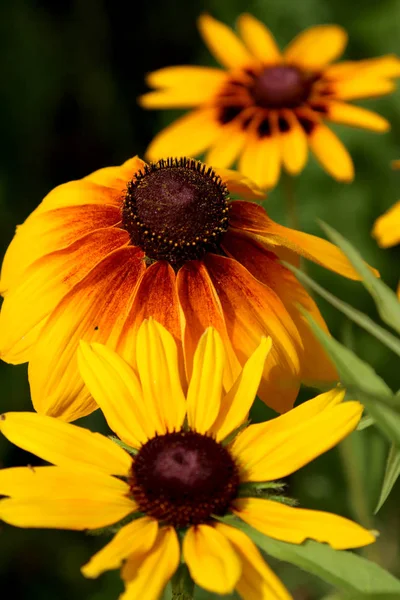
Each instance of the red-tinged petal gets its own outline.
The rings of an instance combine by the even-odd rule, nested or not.
[[[152,317],[172,334],[178,347],[178,352],[181,353],[181,319],[179,303],[176,289],[175,274],[171,266],[165,261],[158,261],[147,268],[138,286],[133,304],[123,326],[116,350],[128,362],[135,367],[136,363],[136,334],[142,322],[147,318]],[[184,380],[182,371],[182,381]]]
[[[3,360],[16,364],[28,361],[33,344],[37,341],[46,318],[73,286],[86,276],[92,268],[113,251],[129,243],[129,236],[127,232],[114,228],[108,228],[95,231],[75,242],[66,248],[49,254],[32,263],[25,271],[19,285],[7,294],[2,307],[0,318],[0,355]],[[34,329],[35,335],[29,335]]]
[[[232,348],[226,327],[223,311],[216,292],[208,274],[206,267],[202,261],[190,261],[183,266],[178,273],[177,282],[179,301],[185,317],[185,323],[183,340],[187,375],[189,379],[192,373],[193,359],[199,339],[207,328],[212,326],[218,331],[224,344],[226,356],[226,370],[224,376],[224,388],[230,389],[240,372],[240,366],[237,358]]]
[[[121,221],[121,212],[117,207],[108,205],[89,204],[70,207],[63,207],[37,214],[33,213],[24,224],[17,228],[17,232],[6,252],[2,267],[0,288],[2,293],[6,292],[20,280],[28,266],[38,259],[50,253],[67,247],[86,235],[96,230],[114,226]]]
[[[71,289],[50,316],[35,347],[29,366],[29,376],[31,387],[32,400],[37,411],[67,420],[73,420],[91,412],[97,407],[84,385],[77,366],[76,352],[80,339],[105,343],[114,348],[118,340],[132,303],[137,283],[145,269],[142,252],[134,247],[128,247],[117,250],[109,255],[100,263],[80,282]]]
[[[342,251],[333,244],[321,238],[282,226],[270,219],[262,207],[254,203],[242,201],[236,201],[231,204],[230,217],[230,225],[235,228],[257,234],[262,241],[275,253],[279,253],[280,248],[285,248],[324,267],[351,279],[359,280],[360,276],[354,269]]]
[[[304,288],[290,271],[282,266],[271,252],[267,250],[250,235],[231,231],[224,237],[223,246],[228,255],[235,259],[248,269],[253,276],[273,290],[283,303],[296,326],[303,344],[303,351],[299,353],[301,364],[301,372],[303,381],[310,383],[321,381],[327,381],[332,382],[338,379],[337,372],[328,356],[313,334],[305,317],[299,309],[298,305],[302,306],[313,318],[324,331],[328,332],[326,325],[315,303]]]
[[[300,367],[299,355],[302,350],[302,343],[297,330],[290,316],[281,301],[272,290],[255,279],[242,265],[232,259],[210,254],[205,258],[205,263],[220,300],[231,342],[240,361],[243,365],[259,344],[263,336],[270,336],[272,340],[272,348],[265,365],[263,376],[263,400],[274,409],[282,413],[292,406],[298,392]]]

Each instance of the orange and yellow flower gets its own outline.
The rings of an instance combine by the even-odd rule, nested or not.
[[[200,31],[209,49],[224,69],[195,66],[176,66],[164,68],[148,75],[147,82],[154,90],[140,97],[140,104],[145,108],[189,108],[193,110],[155,136],[147,151],[147,157],[153,161],[164,155],[179,152],[194,156],[207,151],[206,162],[215,166],[228,167],[237,161],[239,171],[263,187],[272,187],[277,183],[282,165],[291,175],[299,174],[306,164],[309,147],[324,169],[337,180],[348,182],[353,179],[354,171],[352,160],[344,145],[324,122],[329,121],[384,132],[389,129],[389,123],[378,114],[352,104],[347,101],[388,94],[394,90],[393,78],[400,76],[400,59],[391,55],[373,59],[332,64],[343,52],[348,36],[341,27],[333,25],[315,26],[302,32],[281,53],[269,29],[250,14],[242,14],[238,20],[239,37],[227,26],[208,15],[199,18]]]
[[[0,287],[4,298],[0,319],[0,358],[14,364],[29,361],[29,379],[34,407],[39,412],[73,421],[97,408],[78,372],[75,353],[80,339],[105,343],[114,348],[132,365],[136,366],[135,337],[142,320],[152,315],[172,333],[183,355],[187,378],[191,376],[194,350],[201,335],[208,326],[216,327],[226,345],[229,366],[224,385],[229,387],[263,335],[270,335],[274,344],[260,387],[260,398],[281,413],[292,407],[301,381],[337,381],[336,371],[310,330],[299,306],[304,307],[322,327],[327,329],[315,303],[290,271],[280,265],[279,258],[295,263],[300,255],[352,279],[360,278],[341,251],[323,239],[284,227],[271,220],[260,205],[249,201],[231,199],[232,193],[248,199],[260,198],[261,194],[247,179],[232,171],[212,169],[192,159],[169,159],[149,166],[136,157],[119,166],[102,169],[82,179],[61,185],[53,190],[19,228],[7,251],[2,268]]]
[[[291,507],[260,493],[260,482],[269,482],[288,475],[333,446],[357,426],[363,407],[357,402],[341,402],[345,393],[336,388],[273,420],[243,428],[267,359],[271,357],[271,340],[263,339],[227,393],[222,392],[226,357],[220,335],[211,327],[203,334],[195,352],[193,370],[187,393],[183,391],[180,380],[178,350],[171,334],[153,320],[145,320],[138,330],[135,371],[113,351],[103,345],[82,343],[78,355],[82,377],[105,416],[111,429],[118,434],[127,451],[108,438],[48,416],[31,413],[6,413],[0,417],[0,430],[10,441],[55,466],[18,467],[0,470],[0,494],[8,497],[0,500],[0,520],[21,527],[42,527],[81,530],[110,526],[124,519],[124,523],[114,538],[81,569],[86,577],[96,577],[107,570],[121,568],[126,588],[120,600],[157,600],[179,565],[181,553],[195,583],[209,591],[224,594],[237,590],[244,600],[290,600],[291,596],[265,562],[251,539],[237,528],[222,521],[225,515],[232,514],[272,538],[299,545],[308,538],[328,543],[335,549],[355,548],[372,543],[375,537],[360,526],[342,517],[319,511]],[[183,539],[181,551],[178,535]]]

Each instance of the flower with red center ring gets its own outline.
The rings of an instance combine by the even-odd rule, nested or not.
[[[253,202],[231,199],[231,193],[253,200],[263,195],[246,178],[232,171],[216,170],[192,159],[167,159],[148,165],[136,157],[119,166],[102,169],[80,180],[64,184],[54,189],[19,228],[6,253],[2,269],[0,287],[4,297],[0,320],[0,358],[14,364],[29,361],[29,379],[34,407],[39,412],[72,421],[95,410],[96,405],[84,385],[77,368],[75,355],[79,340],[107,343],[135,367],[135,336],[142,321],[152,315],[172,333],[180,348],[187,377],[191,375],[194,348],[207,326],[216,327],[223,339],[229,354],[224,386],[229,387],[263,335],[270,335],[275,342],[260,386],[260,398],[281,413],[292,407],[301,381],[337,381],[335,368],[312,334],[298,305],[303,306],[324,329],[325,324],[314,302],[290,271],[280,265],[279,258],[294,262],[301,255],[345,276],[358,280],[357,274],[340,250],[325,240],[280,226],[269,218],[262,207]]]
[[[107,570],[121,568],[126,588],[120,600],[157,600],[183,558],[195,583],[208,591],[224,594],[237,590],[243,600],[290,600],[291,596],[266,563],[250,538],[238,529],[221,521],[228,514],[234,515],[267,536],[298,545],[308,538],[327,543],[336,549],[357,548],[376,541],[369,531],[343,517],[328,513],[289,506],[272,497],[260,497],[260,488],[253,487],[287,476],[332,447],[356,427],[362,413],[362,405],[354,401],[342,402],[345,392],[338,389],[322,394],[279,417],[267,422],[246,426],[245,422],[266,362],[271,358],[271,340],[264,337],[227,393],[223,392],[225,353],[221,338],[211,327],[201,337],[194,356],[194,366],[187,393],[181,388],[177,347],[170,333],[152,319],[141,324],[137,337],[137,370],[133,369],[106,345],[82,343],[77,355],[82,377],[104,414],[111,429],[117,433],[127,450],[105,437],[54,418],[33,413],[7,413],[0,418],[0,431],[12,442],[56,466],[20,467],[0,470],[0,494],[8,497],[0,500],[0,519],[19,527],[41,527],[82,530],[106,527],[122,521],[115,537],[82,568],[83,575],[93,578]]]
[[[242,14],[238,20],[239,37],[228,27],[206,14],[199,18],[200,31],[211,52],[226,70],[196,66],[176,66],[164,68],[148,75],[147,82],[154,90],[142,96],[139,101],[144,108],[190,108],[194,110],[157,134],[147,150],[147,156],[151,161],[178,151],[194,156],[207,151],[206,163],[227,168],[238,160],[238,170],[261,186],[271,188],[277,183],[282,165],[292,175],[300,174],[306,163],[309,146],[325,170],[336,179],[347,182],[353,180],[354,170],[350,155],[337,137],[324,123],[328,121],[384,132],[389,129],[389,123],[378,114],[346,102],[354,99],[380,96],[394,91],[393,78],[400,76],[400,59],[391,55],[373,59],[330,64],[342,54],[347,41],[347,34],[341,27],[333,25],[316,26],[301,32],[281,54],[270,31],[259,21],[249,14]]]

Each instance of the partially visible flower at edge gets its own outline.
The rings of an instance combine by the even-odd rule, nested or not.
[[[186,397],[180,384],[177,348],[171,335],[154,320],[146,320],[140,327],[137,338],[137,372],[133,371],[126,362],[106,346],[82,343],[78,353],[82,377],[105,415],[110,428],[135,452],[129,453],[108,438],[50,417],[31,413],[6,413],[0,417],[0,430],[10,441],[56,466],[9,468],[0,471],[0,494],[10,497],[0,501],[0,519],[19,527],[43,527],[82,530],[107,527],[131,516],[111,541],[81,569],[87,577],[96,577],[106,570],[121,568],[126,587],[121,600],[156,600],[178,567],[181,554],[195,583],[207,590],[221,594],[237,591],[246,600],[290,600],[290,595],[265,562],[253,542],[241,531],[217,519],[227,514],[233,514],[268,536],[298,545],[308,538],[328,543],[335,549],[355,548],[375,542],[374,536],[360,526],[342,517],[323,512],[292,507],[251,491],[251,484],[271,481],[287,476],[333,446],[355,428],[362,413],[362,406],[355,401],[341,402],[345,393],[337,389],[318,396],[276,419],[246,427],[244,423],[254,398],[272,342],[265,337],[245,365],[233,387],[224,395],[222,383],[225,355],[221,338],[212,327],[204,333],[196,349],[193,372]]]
[[[138,99],[141,106],[148,109],[171,108],[189,108],[193,110],[156,135],[147,150],[147,158],[154,161],[166,154],[174,154],[178,151],[195,156],[207,151],[205,161],[215,166],[228,167],[238,161],[238,170],[262,187],[272,188],[278,181],[282,164],[291,175],[299,174],[306,164],[309,146],[325,170],[337,180],[348,182],[354,178],[354,168],[350,155],[340,140],[324,123],[328,121],[384,132],[390,128],[387,120],[375,113],[347,102],[351,100],[379,96],[390,93],[394,90],[393,78],[400,76],[400,60],[392,55],[371,59],[330,64],[342,54],[347,41],[347,34],[341,27],[334,25],[314,26],[299,34],[281,53],[270,31],[250,14],[242,14],[238,19],[239,37],[226,25],[205,14],[199,20],[200,31],[209,49],[224,69],[195,66],[170,66],[147,75],[147,84],[155,89]]]
[[[398,201],[376,220],[373,227],[372,234],[381,248],[388,248],[396,245],[400,243],[400,201]],[[396,169],[400,169],[400,160],[392,161],[392,168]],[[400,300],[400,281],[397,290],[397,294]]]
[[[253,202],[232,199],[232,195],[257,200],[264,195],[250,181],[234,171],[213,168],[193,159],[167,159],[148,165],[136,157],[119,166],[101,169],[82,179],[61,185],[51,191],[17,231],[6,253],[2,267],[0,288],[4,298],[0,319],[0,358],[15,365],[29,361],[29,379],[33,404],[37,411],[71,421],[90,413],[98,407],[84,386],[76,365],[76,351],[80,339],[104,343],[113,348],[135,367],[135,337],[142,320],[152,315],[171,332],[178,344],[183,368],[182,381],[191,376],[194,348],[207,326],[215,326],[223,339],[228,358],[224,384],[227,390],[263,336],[271,336],[274,345],[258,391],[262,400],[281,413],[293,407],[301,382],[337,382],[337,373],[331,361],[312,333],[304,316],[299,309],[299,304],[327,331],[325,323],[315,303],[292,273],[280,264],[281,259],[298,265],[299,255],[351,279],[360,278],[342,252],[326,240],[281,226],[270,219],[262,207]]]

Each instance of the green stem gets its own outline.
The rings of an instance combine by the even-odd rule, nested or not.
[[[173,577],[171,581],[172,593],[172,600],[193,600],[194,594],[194,583],[191,577],[187,567],[185,564],[181,564]]]
[[[351,436],[342,440],[338,447],[344,469],[348,487],[352,512],[355,518],[361,525],[370,530],[375,529],[370,510],[367,501],[367,496],[364,489],[364,484],[358,462],[354,440]],[[365,547],[362,551],[369,559],[379,564],[382,564],[382,560],[377,543]]]
[[[296,195],[295,193],[294,180],[293,176],[283,172],[283,186],[285,198],[285,202],[286,214],[289,227],[295,229],[300,229],[297,209]]]

